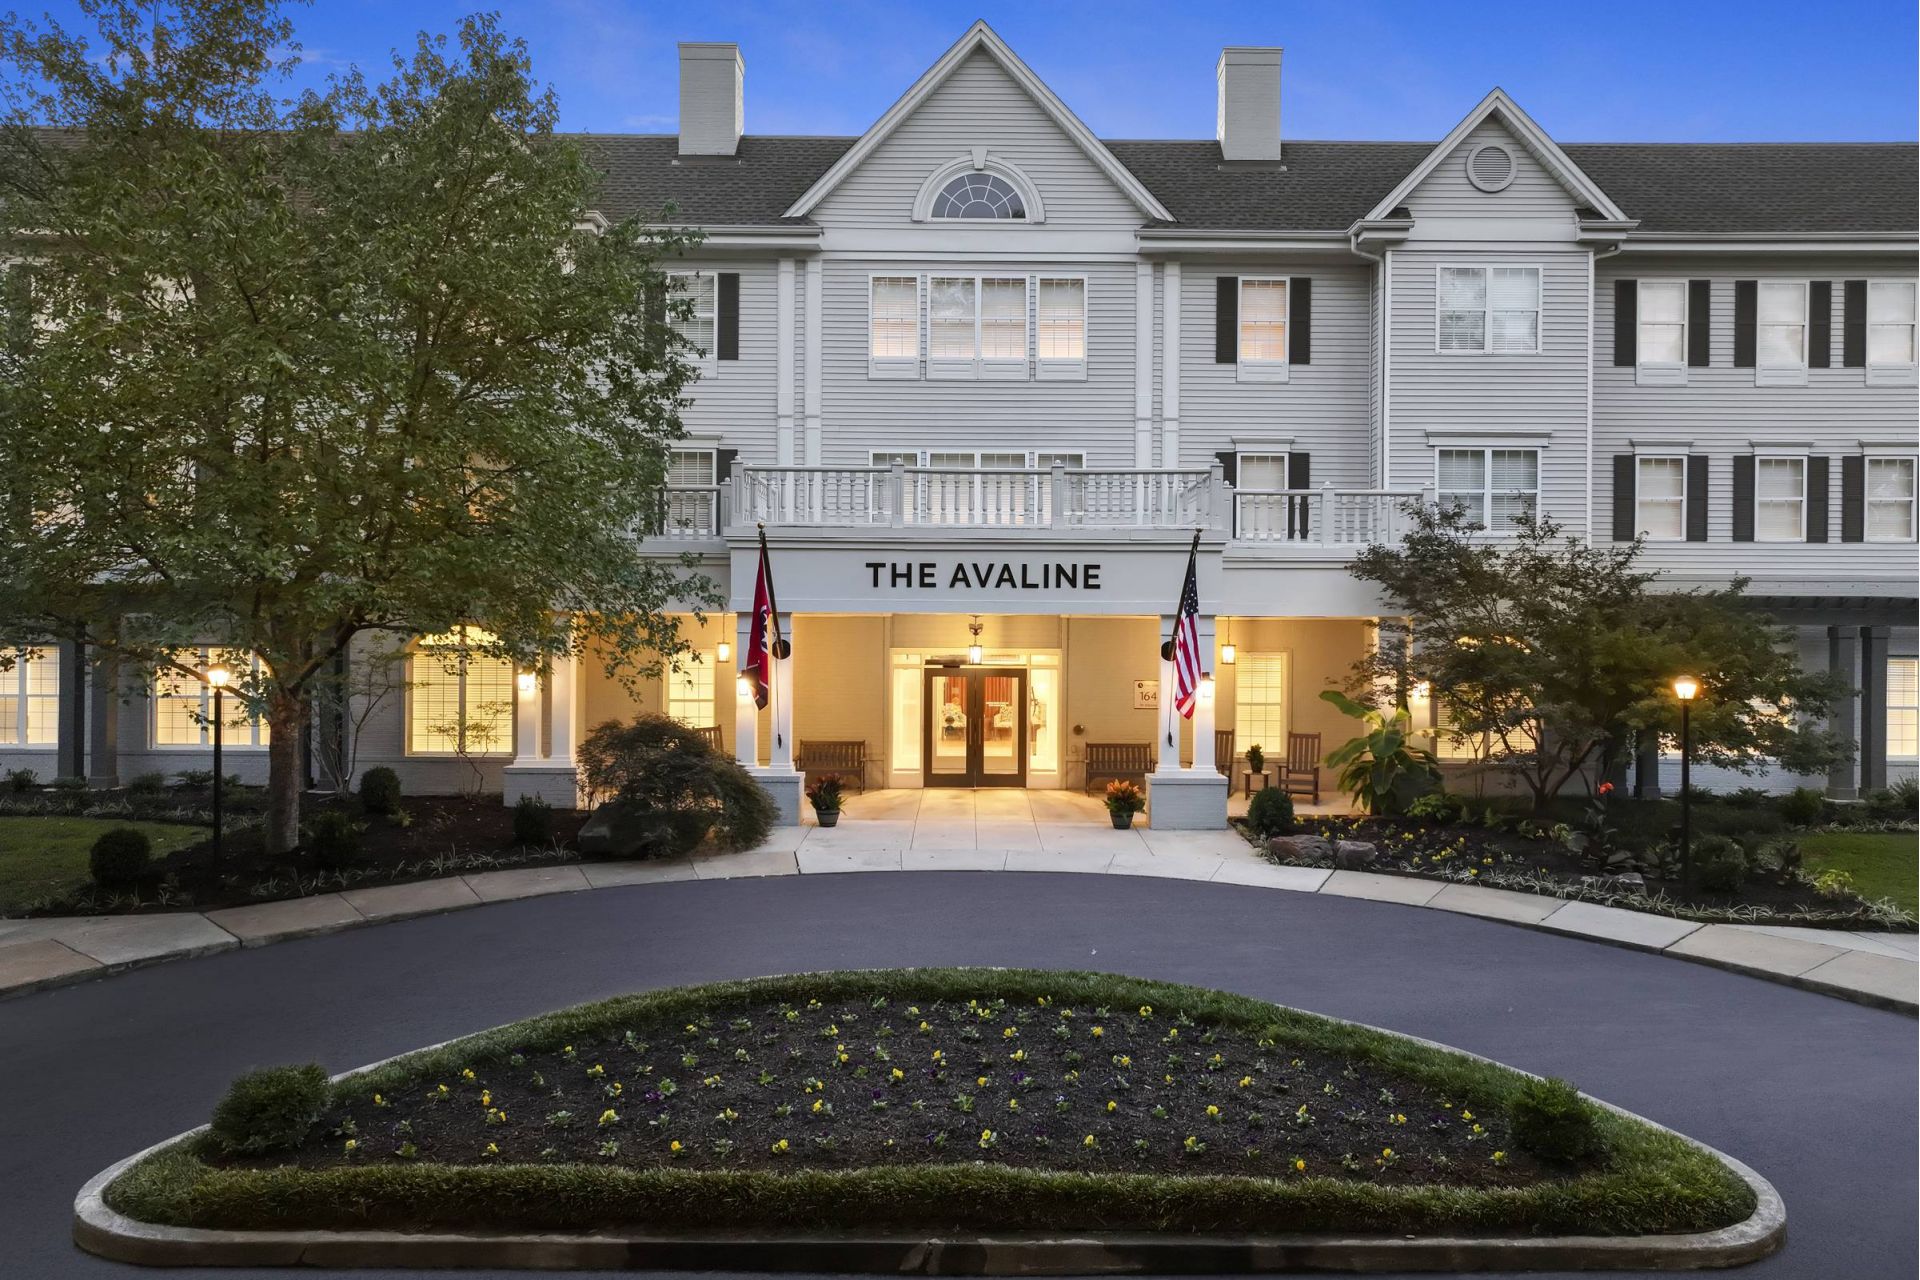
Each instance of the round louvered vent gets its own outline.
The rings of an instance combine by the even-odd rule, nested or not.
[[[1504,147],[1496,144],[1487,144],[1474,149],[1467,158],[1466,167],[1469,179],[1475,187],[1485,192],[1497,192],[1507,187],[1515,177],[1516,167],[1513,157]]]

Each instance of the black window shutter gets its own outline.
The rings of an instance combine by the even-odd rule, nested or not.
[[[1634,366],[1637,362],[1637,280],[1621,279],[1615,282],[1614,352],[1613,363],[1617,366]]]
[[[1289,538],[1306,538],[1310,535],[1311,521],[1310,499],[1297,497],[1288,499],[1288,522]],[[1288,489],[1303,490],[1311,488],[1311,473],[1310,454],[1306,452],[1289,452],[1288,457]],[[1323,513],[1323,521],[1330,513]]]
[[[1703,542],[1708,540],[1710,461],[1707,455],[1689,455],[1686,460],[1686,541]]]
[[[1637,491],[1636,457],[1631,454],[1620,454],[1613,457],[1613,540],[1620,542],[1632,541],[1636,534],[1635,523]]]
[[[1809,283],[1809,324],[1808,328],[1809,368],[1827,368],[1831,366],[1832,343],[1832,285],[1830,281],[1819,280]]]
[[[738,449],[722,448],[716,448],[714,452],[715,458],[715,470],[714,474],[716,483],[726,482],[730,479],[734,462],[738,455]]]
[[[1688,284],[1688,337],[1687,364],[1691,367],[1709,367],[1711,363],[1711,300],[1712,284],[1710,280],[1690,280]]]
[[[1841,458],[1841,503],[1840,534],[1842,542],[1860,542],[1864,540],[1865,458],[1860,455],[1848,455]]]
[[[1828,542],[1830,505],[1829,492],[1829,457],[1814,456],[1807,459],[1806,510],[1806,541],[1820,543]]]
[[[1289,452],[1288,457],[1288,487],[1292,489],[1306,489],[1311,487],[1311,473],[1310,454],[1306,452]]]
[[[1289,363],[1308,366],[1311,362],[1311,336],[1312,280],[1308,277],[1292,277],[1289,283]]]
[[[723,272],[718,274],[717,305],[717,360],[734,361],[739,360],[739,298],[740,276],[738,272]]]
[[[1757,280],[1735,280],[1734,285],[1734,367],[1755,368],[1757,351]]]
[[[1216,278],[1216,350],[1215,355],[1216,363],[1236,364],[1238,355],[1238,306],[1239,282],[1236,276],[1221,276]]]
[[[1732,541],[1754,542],[1755,526],[1755,458],[1750,453],[1733,457],[1732,485]]]
[[[1866,280],[1848,280],[1843,283],[1843,367],[1864,367],[1866,363]]]
[[[1215,456],[1222,468],[1223,476],[1228,485],[1237,485],[1237,452],[1233,450],[1218,451]]]

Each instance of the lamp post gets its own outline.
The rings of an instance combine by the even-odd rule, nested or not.
[[[1690,827],[1691,788],[1690,779],[1690,705],[1697,695],[1699,687],[1697,680],[1689,675],[1674,679],[1673,689],[1681,709],[1681,772],[1680,776],[1681,806],[1680,849],[1683,888],[1691,892],[1693,879],[1691,870]]]
[[[222,756],[224,711],[223,694],[231,679],[231,671],[223,665],[217,664],[208,667],[205,678],[213,691],[213,789],[212,804],[213,826],[213,852],[216,863],[221,859],[223,826],[222,808],[224,779]]]

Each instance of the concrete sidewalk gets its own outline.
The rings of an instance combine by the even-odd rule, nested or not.
[[[1436,880],[1268,864],[1235,831],[1114,830],[1096,801],[1068,793],[879,792],[850,798],[841,826],[783,828],[757,850],[676,860],[527,867],[203,912],[0,921],[0,996],[51,987],[135,966],[533,896],[683,880],[908,871],[1044,872],[1161,877],[1358,898],[1454,912],[1696,961],[1869,1004],[1913,1012],[1920,980],[1920,940],[1913,934],[1863,933],[1763,925],[1702,925],[1648,913]]]

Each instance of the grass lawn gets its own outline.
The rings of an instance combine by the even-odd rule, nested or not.
[[[1897,832],[1823,832],[1804,835],[1798,839],[1809,870],[1814,874],[1834,868],[1852,874],[1854,890],[1865,899],[1889,898],[1909,914],[1920,913],[1920,865],[1915,834]]]
[[[62,816],[0,816],[0,912],[15,910],[86,882],[89,877],[88,859],[92,843],[106,830],[129,825],[147,834],[155,859],[207,837],[208,828],[187,825]]]

